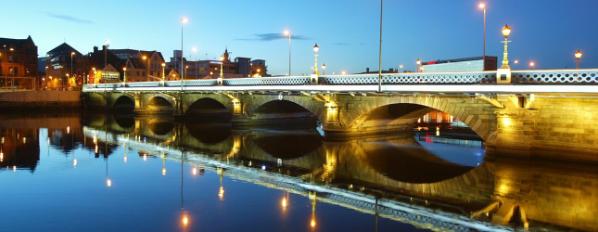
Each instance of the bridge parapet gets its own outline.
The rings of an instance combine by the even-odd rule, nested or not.
[[[588,84],[598,84],[598,69],[586,69],[582,70],[518,70],[512,72],[512,84],[554,84],[565,85]]]
[[[492,84],[496,83],[496,72],[490,71],[486,72],[453,72],[431,73],[402,73],[382,74],[382,84]],[[320,83],[332,85],[374,85],[378,83],[378,74],[362,74],[360,75],[344,75],[324,76],[320,77]]]
[[[267,85],[307,85],[311,84],[311,77],[307,76],[287,76],[283,77],[275,77],[253,78],[247,78],[225,79],[223,81],[223,85],[232,86],[244,86]]]
[[[297,87],[300,86],[326,86],[374,86],[378,84],[378,74],[359,74],[355,75],[324,75],[317,77],[317,82],[314,76],[296,76],[249,78],[194,80],[158,82],[141,82],[117,83],[89,84],[84,86],[83,92],[103,90],[107,91],[124,90],[129,87],[138,91],[147,88],[147,90],[156,90],[152,88],[163,88],[159,90],[174,90],[178,87],[183,88],[203,88],[223,86],[232,87],[257,86],[292,86],[302,91],[307,87]],[[449,86],[462,85],[472,85],[491,86],[497,84],[495,71],[487,71],[483,72],[456,72],[422,73],[395,73],[382,75],[382,85],[390,86],[443,85]],[[512,70],[512,85],[598,85],[598,69],[585,69],[581,70]]]

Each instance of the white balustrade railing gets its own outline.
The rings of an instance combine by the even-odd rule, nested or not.
[[[598,69],[585,69],[581,70],[518,70],[512,72],[512,84],[561,84],[565,85],[570,84],[598,84]]]
[[[240,87],[247,86],[288,86],[327,85],[336,86],[359,85],[377,85],[379,81],[377,74],[359,74],[355,75],[322,75],[316,79],[311,76],[294,76],[251,78],[218,79],[174,81],[133,82],[123,83],[113,83],[91,84],[85,85],[84,89],[102,89],[106,90],[131,87],[136,89],[168,87],[193,87],[228,86],[232,87],[236,86]],[[382,75],[382,85],[390,86],[413,85],[489,85],[496,84],[496,71],[486,71],[484,72],[456,72],[434,73],[395,73]],[[598,85],[598,69],[582,69],[578,70],[516,70],[512,71],[512,85]]]
[[[283,77],[275,77],[253,78],[248,78],[226,79],[223,80],[223,85],[232,86],[244,86],[267,85],[307,85],[311,84],[311,80],[309,76],[287,76]]]
[[[496,72],[448,72],[444,73],[404,73],[382,74],[382,84],[464,84],[488,84],[496,82]],[[362,74],[360,75],[346,75],[324,76],[320,77],[319,83],[323,84],[338,85],[369,85],[378,84],[378,74]]]

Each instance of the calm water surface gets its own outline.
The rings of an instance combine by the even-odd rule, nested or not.
[[[523,223],[515,219],[505,226],[498,226],[492,215],[482,215],[471,219],[470,215],[496,202],[525,209],[532,230],[596,230],[598,175],[592,168],[522,161],[503,160],[486,153],[481,142],[450,126],[443,127],[437,131],[422,130],[408,135],[393,135],[342,141],[327,141],[314,129],[273,130],[267,129],[238,130],[225,123],[178,123],[169,119],[66,115],[67,116],[5,117],[0,124],[0,178],[1,188],[0,231],[430,231],[457,231],[522,228]]]

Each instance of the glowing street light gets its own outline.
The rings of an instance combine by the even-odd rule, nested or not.
[[[292,34],[290,30],[286,29],[283,31],[283,35],[288,38],[288,76],[291,76],[291,44]]]
[[[125,67],[123,67],[123,85],[126,85],[127,79],[127,75],[126,77],[127,72],[127,68]]]
[[[534,69],[536,66],[537,65],[535,61],[530,61],[528,64],[528,65],[530,69]]]
[[[76,54],[73,50],[70,54],[70,73],[73,74],[73,58]]]
[[[165,70],[166,64],[164,63],[161,64],[162,70],[162,82],[166,81],[165,80]]]
[[[320,48],[318,44],[317,43],[313,45],[314,59],[314,74],[317,76],[319,76],[318,63],[318,56]]]
[[[504,38],[504,49],[502,65],[501,69],[510,69],[509,65],[508,54],[508,44],[510,41],[508,40],[512,30],[511,31],[511,27],[508,25],[504,25],[502,29],[502,34]]]
[[[579,49],[577,49],[574,54],[576,65],[576,69],[579,69],[580,67],[581,60],[583,56],[583,52]]]

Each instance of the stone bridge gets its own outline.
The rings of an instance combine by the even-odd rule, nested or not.
[[[299,123],[319,124],[328,138],[341,138],[373,134],[392,133],[411,130],[420,117],[433,110],[446,112],[466,124],[483,139],[488,148],[507,154],[520,155],[539,155],[550,158],[583,161],[598,161],[598,135],[594,117],[598,111],[598,70],[540,70],[536,71],[513,71],[511,84],[496,84],[496,72],[389,74],[380,79],[382,86],[378,87],[378,77],[373,75],[257,78],[171,81],[89,85],[84,88],[84,99],[88,108],[140,114],[157,114],[186,117],[196,121],[204,118],[231,119],[234,126],[252,126],[276,123],[288,124]]]

